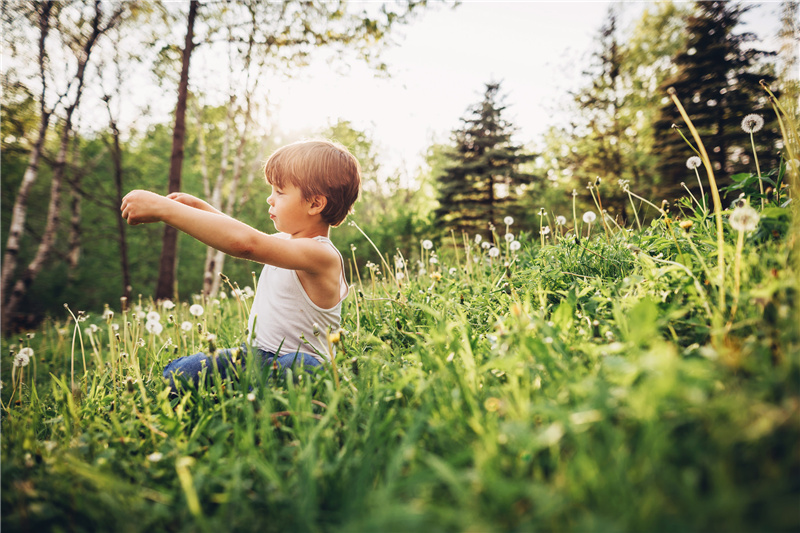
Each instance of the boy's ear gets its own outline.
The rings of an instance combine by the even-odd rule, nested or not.
[[[309,207],[309,215],[315,215],[320,214],[324,210],[327,205],[327,198],[322,195],[316,195],[311,199]]]

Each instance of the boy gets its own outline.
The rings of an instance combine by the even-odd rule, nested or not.
[[[272,194],[268,197],[269,213],[278,234],[268,235],[226,215],[200,199],[184,193],[172,193],[165,197],[148,191],[135,190],[126,195],[121,204],[122,215],[131,226],[142,223],[164,222],[225,253],[264,264],[250,313],[248,344],[266,365],[278,364],[282,371],[293,365],[309,369],[321,365],[327,357],[324,342],[317,341],[319,333],[339,329],[342,302],[348,293],[342,256],[329,239],[330,227],[339,225],[351,210],[358,196],[361,182],[359,162],[343,146],[327,141],[302,141],[279,148],[267,161],[264,172],[266,180],[272,187]],[[204,367],[213,367],[210,357],[202,353],[177,358],[166,366],[164,373],[175,393],[174,377],[180,375],[196,383]],[[217,353],[217,365],[223,378],[234,357],[234,350],[223,350]]]

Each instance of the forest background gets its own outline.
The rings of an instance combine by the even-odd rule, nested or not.
[[[611,3],[599,26],[580,86],[564,90],[567,122],[552,125],[540,139],[521,139],[508,118],[501,74],[475,89],[476,99],[446,141],[431,142],[421,166],[388,168],[373,137],[345,118],[307,131],[292,131],[275,120],[277,102],[270,99],[269,86],[301,70],[319,55],[336,64],[363,60],[379,78],[388,74],[380,56],[399,27],[416,22],[432,9],[460,9],[426,2],[331,4],[235,2],[131,3],[3,1],[2,214],[3,270],[3,332],[32,327],[48,315],[64,315],[63,304],[93,312],[136,295],[186,300],[198,295],[217,296],[220,270],[244,287],[258,265],[217,255],[199,243],[154,224],[129,231],[119,217],[119,202],[126,191],[142,187],[162,193],[179,189],[202,197],[257,228],[273,231],[263,203],[268,192],[260,173],[263,162],[276,147],[301,137],[324,136],[347,145],[363,162],[364,189],[354,222],[334,231],[335,244],[361,266],[381,262],[365,233],[381,251],[416,257],[421,239],[450,238],[451,230],[490,236],[489,227],[513,213],[521,240],[540,237],[543,206],[553,215],[572,214],[573,193],[581,212],[594,206],[586,185],[600,178],[615,191],[604,200],[610,217],[625,222],[629,215],[622,183],[646,198],[671,202],[693,188],[693,173],[686,167],[687,147],[672,125],[677,122],[665,88],[674,86],[699,126],[719,140],[711,149],[722,185],[751,167],[750,137],[737,126],[747,113],[761,113],[768,120],[757,146],[766,157],[780,157],[779,134],[758,81],[767,80],[791,102],[797,83],[797,2],[781,2],[777,50],[760,50],[758,36],[739,27],[742,16],[754,5],[731,2],[651,2],[631,25],[620,24],[620,4]],[[465,172],[474,147],[501,155],[507,171],[491,173],[483,188],[469,176],[482,175],[479,165]],[[130,91],[143,76],[158,82],[132,122]],[[162,101],[173,101],[171,118],[153,111]],[[452,191],[478,191],[469,199]],[[765,168],[778,167],[776,161],[761,161]]]

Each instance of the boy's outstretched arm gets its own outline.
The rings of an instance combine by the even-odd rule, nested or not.
[[[269,235],[218,211],[198,208],[149,191],[135,190],[124,196],[121,207],[122,217],[126,219],[129,225],[158,222],[164,222],[208,245],[229,255],[293,270],[301,270],[314,274],[322,272],[338,265],[338,256],[331,253],[331,248],[311,239],[285,239]]]

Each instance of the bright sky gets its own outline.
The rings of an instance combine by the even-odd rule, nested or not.
[[[517,142],[534,142],[548,126],[563,122],[557,115],[558,105],[578,82],[582,70],[588,66],[593,45],[611,3],[604,1],[485,1],[466,1],[454,9],[442,7],[427,10],[396,34],[397,44],[382,56],[393,74],[390,79],[379,79],[361,62],[352,62],[346,74],[339,74],[327,64],[320,62],[300,71],[295,78],[271,90],[273,103],[279,107],[274,118],[283,130],[319,130],[341,118],[352,122],[353,126],[367,132],[376,143],[386,171],[403,168],[412,174],[422,162],[422,153],[435,141],[447,142],[451,131],[459,126],[469,107],[482,99],[485,82],[500,81],[506,104],[505,118],[518,128]],[[741,31],[754,31],[758,36],[774,35],[778,27],[780,4],[776,1],[764,2],[746,15]],[[625,2],[620,27],[625,31],[633,20],[637,19],[647,2]]]

